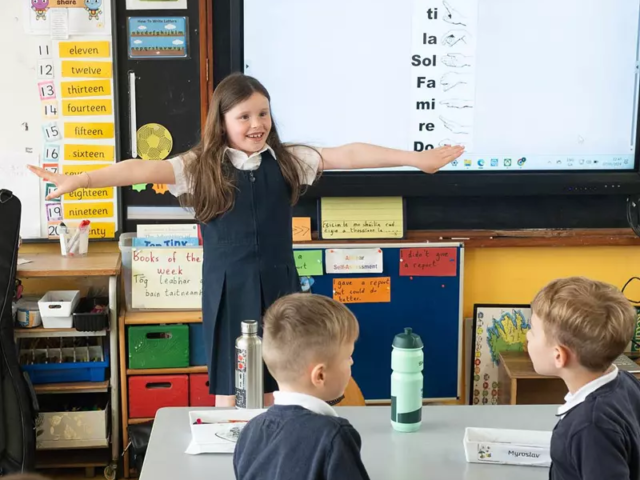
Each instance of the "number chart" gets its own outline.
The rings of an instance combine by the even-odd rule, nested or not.
[[[75,8],[68,2],[49,2],[49,9],[36,10],[23,7],[23,0],[0,5],[0,14],[19,21],[9,23],[8,28],[0,32],[0,39],[11,45],[16,45],[17,53],[6,61],[6,68],[11,74],[5,84],[5,108],[16,113],[1,119],[0,158],[18,159],[21,163],[9,170],[0,166],[0,188],[12,190],[23,202],[23,223],[28,222],[29,228],[20,228],[23,239],[56,239],[59,235],[61,222],[73,226],[83,220],[91,220],[91,239],[113,239],[118,229],[118,197],[116,188],[82,188],[58,198],[45,198],[56,192],[55,181],[37,181],[40,201],[24,202],[28,192],[32,193],[36,186],[25,173],[27,164],[35,164],[54,174],[78,175],[111,165],[116,161],[115,117],[117,113],[114,98],[112,24],[112,5],[110,1],[102,2],[102,7],[90,16],[84,8]],[[8,179],[5,170],[11,174]]]

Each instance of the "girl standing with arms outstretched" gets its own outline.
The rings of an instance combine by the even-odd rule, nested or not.
[[[223,80],[215,90],[201,142],[183,155],[164,161],[127,160],[102,169],[73,176],[52,173],[38,167],[29,167],[31,171],[57,187],[47,198],[55,198],[80,188],[97,188],[109,186],[125,186],[142,183],[167,184],[171,193],[179,197],[182,205],[191,208],[201,225],[203,244],[203,325],[211,393],[216,395],[216,406],[233,406],[235,397],[235,340],[240,334],[241,321],[249,319],[261,320],[263,313],[277,298],[301,290],[292,249],[292,206],[297,200],[304,185],[310,185],[322,170],[412,166],[432,174],[462,154],[464,148],[447,146],[423,152],[410,152],[357,143],[333,148],[316,149],[305,146],[284,146],[272,122],[269,93],[256,79],[242,74],[233,74]],[[265,368],[265,406],[272,403],[270,394],[277,389],[277,384]]]

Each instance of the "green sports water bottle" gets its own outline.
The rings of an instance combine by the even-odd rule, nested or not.
[[[391,364],[392,371],[391,380],[391,424],[394,429],[401,432],[415,432],[420,428],[422,419],[423,381],[423,368],[424,360],[422,339],[412,332],[412,328],[405,328],[403,332],[394,337]]]

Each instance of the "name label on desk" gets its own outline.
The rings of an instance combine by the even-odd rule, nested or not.
[[[156,247],[152,248],[132,248],[132,307],[150,309],[200,309],[202,305],[202,269],[203,253],[202,248],[177,248]]]
[[[483,463],[492,463],[522,465],[537,466],[544,466],[548,467],[551,463],[550,452],[548,448],[528,447],[513,445],[494,443],[478,444],[478,462]]]

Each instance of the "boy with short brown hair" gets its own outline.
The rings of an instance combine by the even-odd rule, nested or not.
[[[298,293],[279,298],[264,315],[263,356],[265,364],[278,383],[279,391],[274,392],[274,405],[248,423],[241,433],[234,454],[234,471],[238,480],[272,479],[290,480],[360,480],[369,478],[360,457],[361,437],[346,419],[340,418],[330,404],[342,396],[351,377],[352,354],[359,331],[357,320],[347,307],[332,299],[321,295]]]
[[[559,421],[554,429],[551,442],[551,465],[550,479],[574,480],[640,479],[640,381],[627,372],[619,371],[613,362],[625,349],[634,333],[636,317],[635,309],[619,290],[610,285],[582,277],[572,277],[553,281],[543,288],[532,302],[531,330],[527,333],[528,351],[537,374],[561,377],[570,391],[558,411]]]

